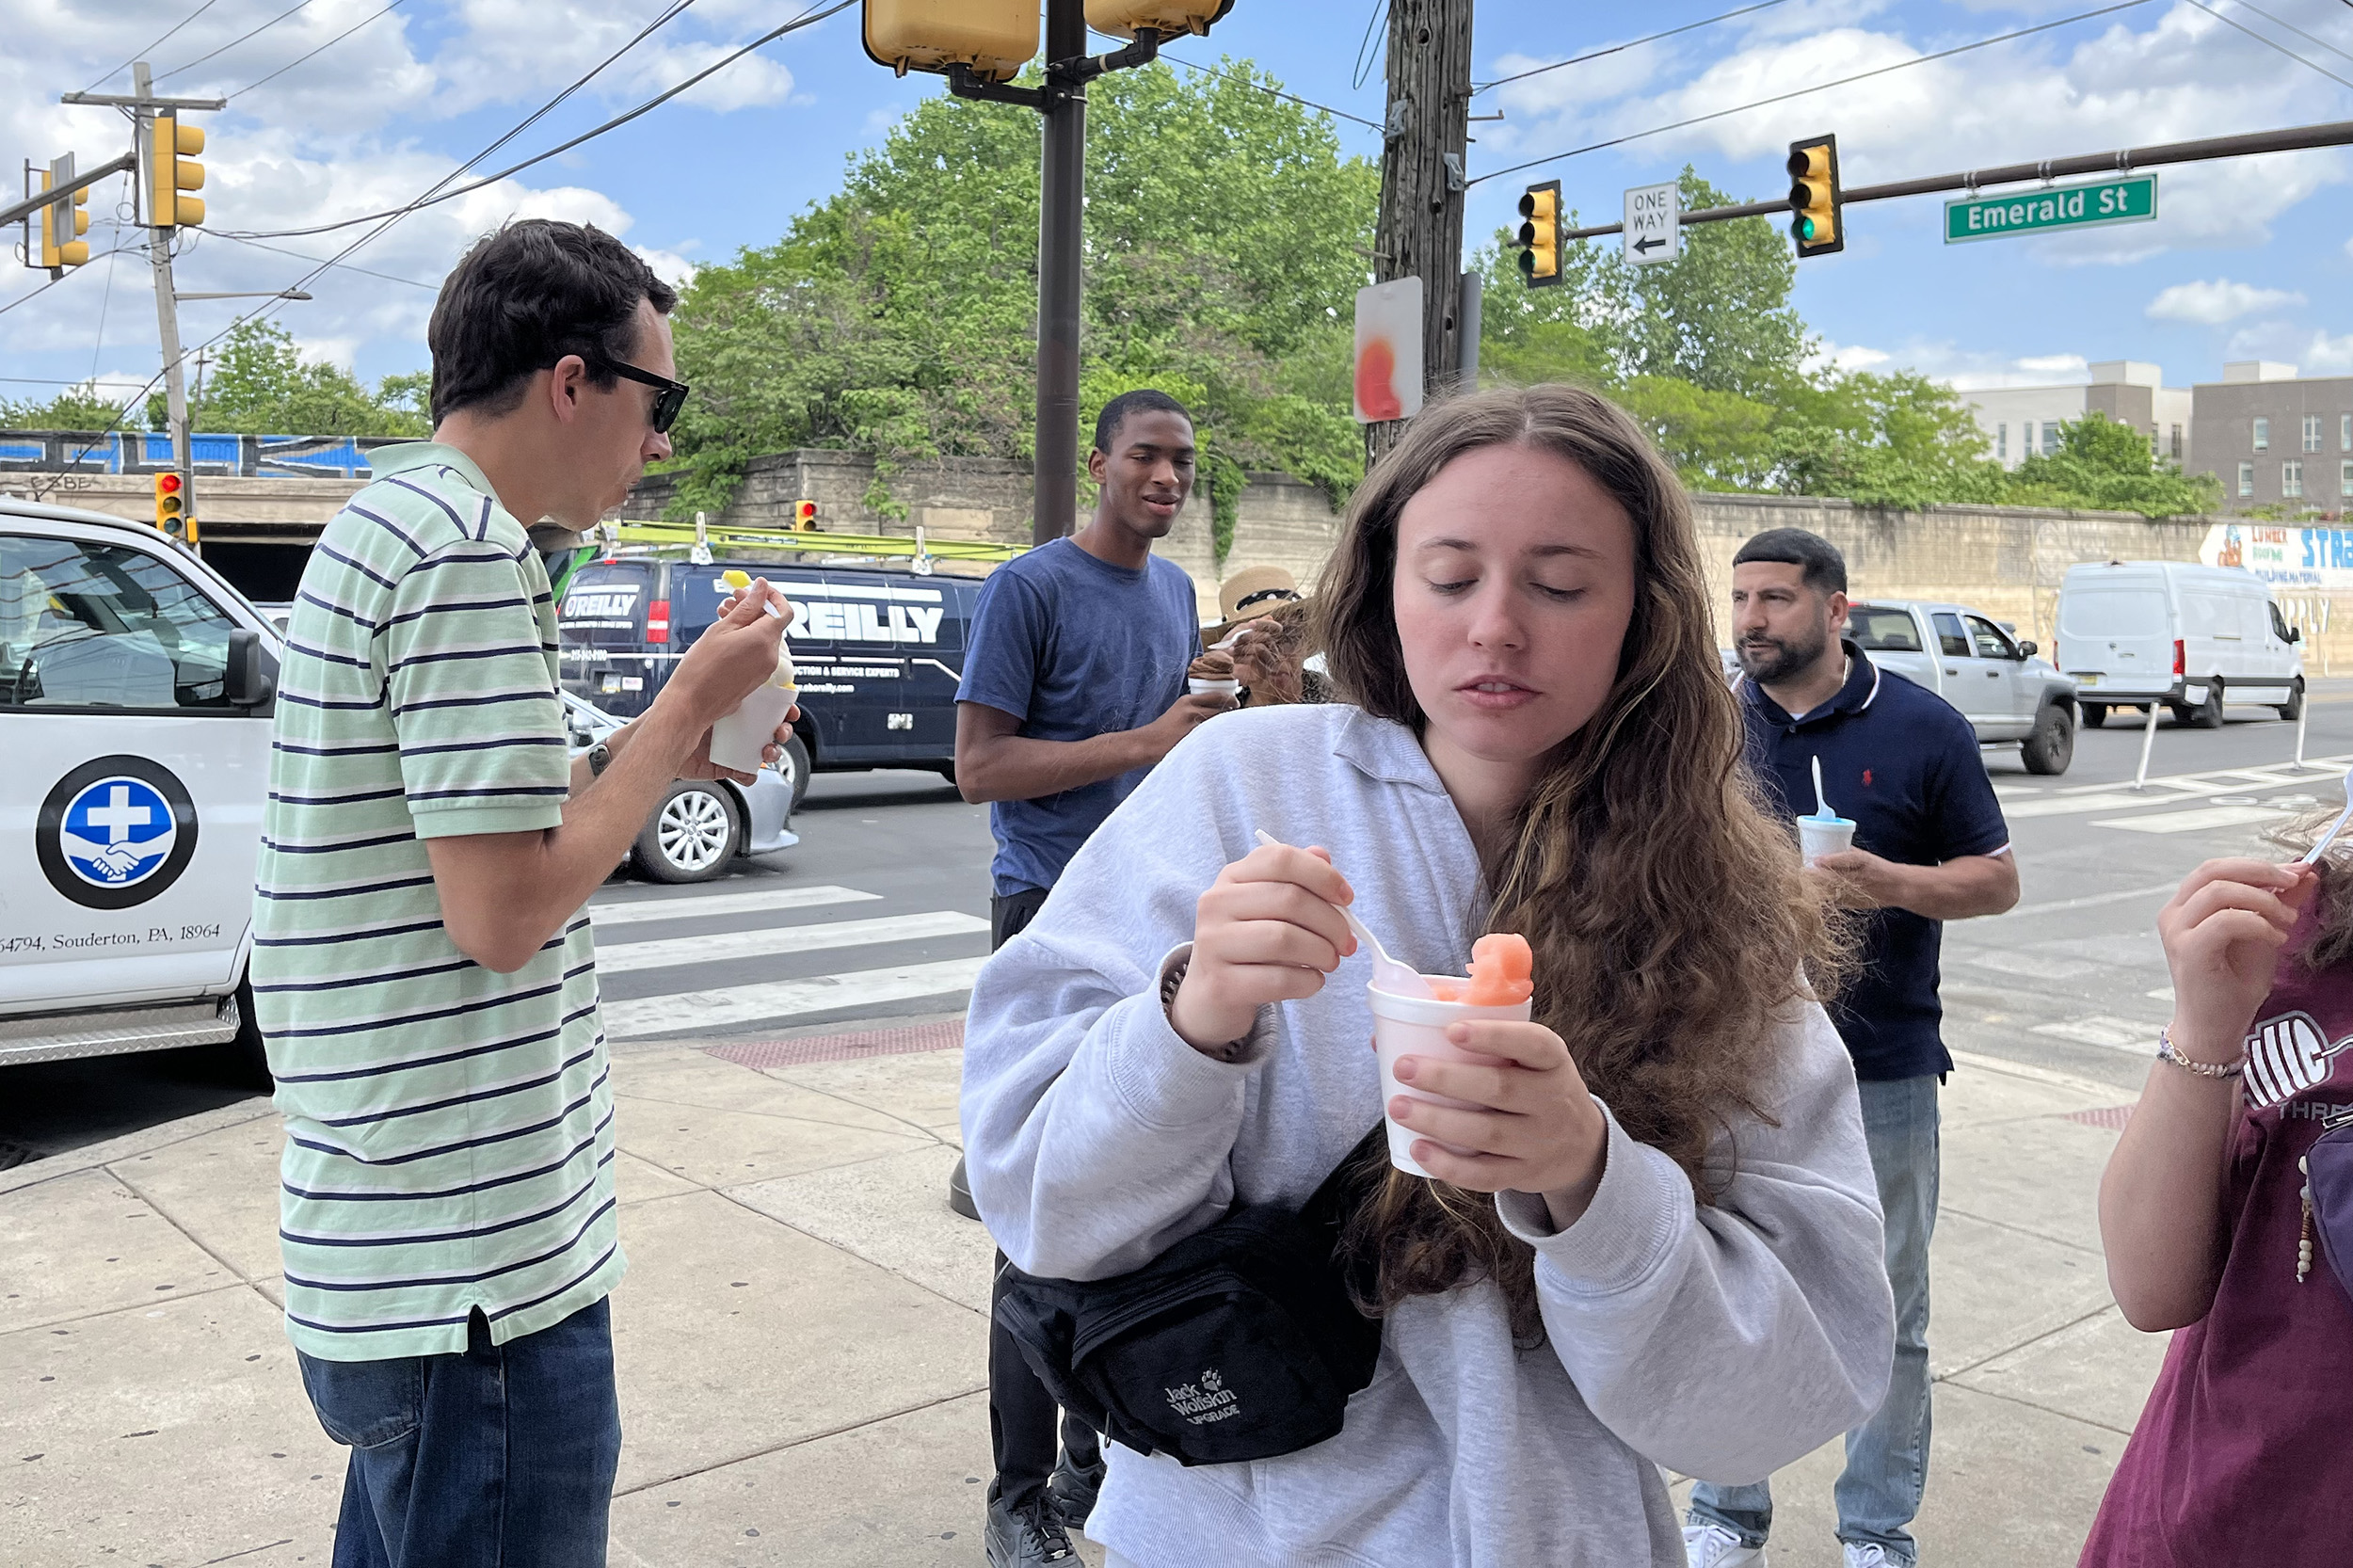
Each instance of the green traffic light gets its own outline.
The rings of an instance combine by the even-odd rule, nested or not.
[[[1535,270],[1535,257],[1532,250],[1525,249],[1518,254],[1518,264],[1521,271],[1531,278]]]

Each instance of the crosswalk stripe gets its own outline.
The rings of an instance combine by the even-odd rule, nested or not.
[[[834,885],[812,885],[752,892],[701,896],[676,894],[655,899],[589,904],[591,919],[598,929],[624,924],[822,906],[844,903],[878,901],[882,895]]]
[[[775,927],[714,935],[600,946],[596,955],[599,974],[607,975],[738,959],[814,952],[831,949],[984,933],[990,930],[989,920],[954,911],[932,911],[908,915]]]
[[[2094,822],[2091,825],[2151,834],[2167,834],[2211,830],[2275,821],[2290,813],[2279,809],[2250,806],[2217,806],[2137,817],[2107,819]]]
[[[661,1033],[713,1031],[727,1026],[783,1022],[799,1016],[968,991],[986,959],[971,957],[630,1000],[604,1002],[602,1013],[606,1033],[613,1038],[633,1038]]]
[[[2097,1015],[2031,1027],[2030,1033],[2114,1049],[2153,1053],[2158,1027],[2114,1016]]]

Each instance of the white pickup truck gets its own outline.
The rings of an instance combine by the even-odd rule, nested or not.
[[[1848,614],[1848,634],[1881,668],[1897,673],[1942,696],[1968,719],[1981,744],[2017,743],[2026,770],[2037,775],[2063,775],[2072,760],[2077,703],[2075,683],[2040,657],[2035,642],[2015,640],[2011,628],[1960,604],[1878,600],[1852,603]]]

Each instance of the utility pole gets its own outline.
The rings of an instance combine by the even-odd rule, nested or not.
[[[152,190],[147,196],[151,257],[167,394],[168,429],[171,440],[173,467],[181,477],[190,536],[200,554],[200,548],[184,367],[184,355],[179,334],[170,249],[174,229],[152,225],[162,215],[152,211]],[[136,147],[154,158],[154,109],[144,105],[136,110]],[[152,83],[149,63],[140,60],[133,66],[135,97],[152,104]]]
[[[1040,546],[1074,531],[1076,526],[1086,78],[1069,67],[1086,56],[1086,24],[1082,0],[1048,0],[1044,32],[1047,82],[1042,104],[1041,214],[1032,544]]]
[[[1471,89],[1472,0],[1391,0],[1386,48],[1387,98],[1380,210],[1374,248],[1376,282],[1420,276],[1425,304],[1423,356],[1426,392],[1441,392],[1460,373],[1463,287],[1461,280],[1468,111]],[[1401,433],[1401,421],[1366,426],[1368,462],[1386,452]]]

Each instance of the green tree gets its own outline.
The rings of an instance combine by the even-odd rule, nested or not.
[[[232,328],[209,361],[206,375],[189,410],[192,429],[225,433],[321,436],[422,436],[429,432],[429,421],[419,406],[418,384],[430,378],[421,373],[387,377],[374,392],[332,361],[303,360],[289,330],[271,321],[253,319]],[[152,428],[164,425],[164,397],[159,392],[150,397],[147,410]]]
[[[123,402],[104,397],[93,382],[68,389],[46,400],[12,400],[0,397],[0,429],[94,431],[109,429],[121,415]]]
[[[1984,440],[1964,403],[1953,390],[1913,373],[1882,375],[1831,373],[1783,387],[1773,438],[1778,488],[1788,493],[1846,497],[1865,504],[1913,509],[1939,503],[1991,502],[2002,499],[2005,482],[1999,466],[1983,456]]]
[[[1032,456],[1039,132],[1032,114],[941,95],[923,101],[873,151],[852,156],[842,190],[801,214],[779,242],[698,272],[676,316],[680,373],[698,389],[678,428],[679,514],[725,505],[751,456],[808,444],[872,451],[884,474],[905,463],[947,455]],[[1226,75],[1183,78],[1164,66],[1106,77],[1090,87],[1082,381],[1085,412],[1125,389],[1160,385],[1194,408],[1222,537],[1228,537],[1244,467],[1284,467],[1342,497],[1361,474],[1361,448],[1350,415],[1347,369],[1353,293],[1366,280],[1379,175],[1366,161],[1342,157],[1329,119],[1260,90],[1273,80],[1229,62]]]
[[[2082,420],[2062,424],[2058,452],[2028,456],[2009,476],[2006,498],[2017,504],[2137,512],[2153,518],[2201,513],[2220,504],[2220,482],[2209,472],[2185,477],[2175,463],[2157,460],[2149,438],[2132,425],[2112,421],[2097,410]]]

